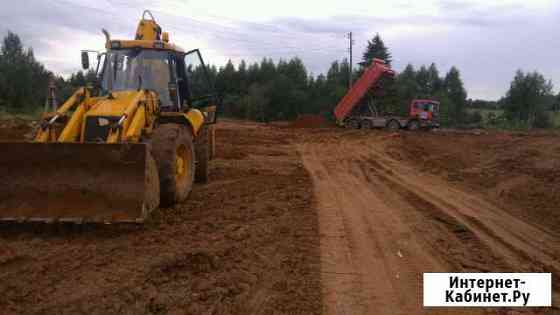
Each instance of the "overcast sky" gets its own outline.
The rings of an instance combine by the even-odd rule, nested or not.
[[[389,1],[355,0],[350,1],[320,0],[238,0],[234,1],[214,0],[125,1],[121,0],[19,0],[4,4],[0,14],[0,35],[5,35],[8,29],[20,35],[25,46],[32,46],[38,59],[49,69],[62,74],[68,74],[80,69],[80,49],[103,49],[104,42],[101,27],[108,29],[113,38],[133,38],[140,15],[144,9],[150,9],[163,29],[170,33],[171,40],[186,49],[200,48],[209,64],[223,65],[230,58],[236,63],[243,59],[253,63],[267,56],[275,59],[299,56],[314,75],[326,71],[333,60],[348,57],[346,33],[352,31],[355,39],[354,60],[359,62],[368,39],[378,31],[393,54],[394,66],[399,72],[408,63],[418,66],[435,62],[442,73],[454,65],[460,69],[470,98],[497,99],[505,93],[517,69],[541,72],[560,88],[560,1],[548,0],[398,0]]]

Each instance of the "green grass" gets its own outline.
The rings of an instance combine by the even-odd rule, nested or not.
[[[497,116],[501,116],[502,115],[504,111],[503,110],[499,110],[481,109],[468,109],[469,113],[480,112],[485,119],[490,113],[492,113]]]
[[[560,112],[556,112],[552,114],[553,122],[553,126],[554,124],[555,128],[560,128]]]
[[[503,114],[504,110],[500,110],[480,109],[468,109],[469,113],[480,112],[485,122],[487,122],[488,118],[488,114],[489,115],[493,113],[495,117],[499,117]],[[554,128],[560,128],[560,112],[550,112],[552,119]]]
[[[29,110],[18,112],[7,111],[4,107],[0,107],[0,120],[18,119],[25,120],[36,120],[40,118],[43,111],[43,109],[39,107],[31,110]]]

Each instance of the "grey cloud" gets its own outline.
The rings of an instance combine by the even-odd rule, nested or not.
[[[268,57],[287,59],[294,56],[302,58],[310,71],[316,74],[326,71],[333,60],[341,59],[348,56],[346,50],[348,43],[344,36],[349,30],[354,33],[356,40],[354,60],[359,61],[367,40],[373,36],[372,31],[379,31],[394,55],[395,67],[400,71],[408,62],[417,65],[435,62],[443,73],[454,64],[460,68],[471,97],[497,98],[504,93],[516,69],[538,70],[560,85],[560,68],[548,66],[555,63],[560,46],[557,33],[550,31],[560,27],[559,11],[557,7],[544,14],[537,15],[518,6],[475,6],[465,1],[440,0],[439,6],[443,13],[437,16],[410,15],[405,17],[393,18],[357,15],[345,15],[313,20],[294,17],[277,18],[264,23],[245,22],[219,17],[183,17],[189,12],[178,12],[174,14],[159,11],[157,7],[169,4],[144,1],[131,7],[127,2],[112,0],[109,7],[93,8],[65,0],[53,0],[48,2],[33,0],[14,3],[9,9],[0,13],[0,35],[10,29],[21,35],[26,45],[32,45],[37,55],[56,56],[57,51],[49,51],[41,39],[53,39],[64,40],[61,30],[67,27],[100,37],[100,27],[106,27],[114,34],[133,34],[142,7],[155,7],[154,12],[163,28],[183,39],[194,38],[206,43],[206,47],[188,47],[189,42],[179,44],[188,48],[200,48],[220,53],[238,62],[242,59],[252,62]],[[424,25],[440,30],[435,32],[417,32],[396,35],[386,31],[396,26],[419,27]],[[52,61],[53,70],[69,73],[78,69],[77,65],[56,61]],[[78,50],[85,47],[75,47],[69,41],[67,49]],[[408,1],[398,1],[395,5],[407,7]]]

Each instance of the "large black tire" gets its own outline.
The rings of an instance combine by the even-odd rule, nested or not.
[[[157,163],[160,183],[160,202],[162,206],[170,206],[186,199],[191,192],[194,180],[195,166],[195,152],[191,130],[187,126],[171,123],[158,126],[155,130],[152,139],[152,152]]]
[[[361,128],[360,121],[356,119],[350,119],[347,123],[348,128],[353,129],[359,129]]]
[[[420,123],[419,121],[414,119],[408,122],[407,129],[411,131],[415,131],[419,129],[420,129]]]
[[[397,131],[401,128],[400,124],[397,120],[393,119],[391,119],[387,124],[386,126],[387,130],[392,131]]]
[[[208,126],[203,126],[198,135],[195,142],[196,156],[195,183],[205,183],[208,181],[209,171],[210,147],[209,139],[210,131]]]
[[[157,208],[160,204],[160,184],[157,163],[150,152],[148,152],[146,158],[145,191],[142,218],[143,220],[147,219],[150,213]]]
[[[369,120],[365,119],[361,121],[361,128],[364,129],[373,129],[373,123]]]

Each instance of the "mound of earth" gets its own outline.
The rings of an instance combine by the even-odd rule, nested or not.
[[[333,124],[326,119],[324,117],[320,115],[315,115],[308,114],[304,115],[300,115],[292,124],[291,127],[294,128],[327,128],[332,126]]]

